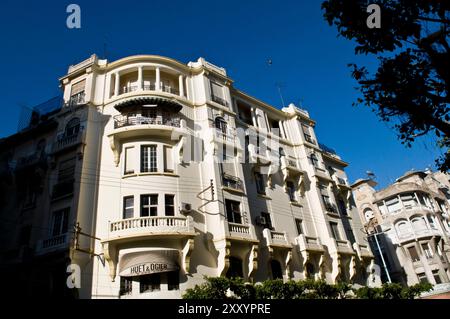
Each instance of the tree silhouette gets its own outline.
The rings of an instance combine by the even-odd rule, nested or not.
[[[365,105],[371,108],[382,121],[391,122],[402,143],[409,147],[418,137],[429,134],[435,134],[444,153],[440,158],[436,159],[436,165],[443,171],[450,171],[450,118],[448,109],[450,98],[448,94],[450,85],[450,48],[449,44],[450,28],[450,0],[393,0],[387,1],[375,0],[371,1],[361,0],[327,0],[322,3],[324,17],[329,24],[336,26],[339,34],[345,38],[356,42],[355,54],[375,54],[379,62],[377,71],[371,74],[366,67],[360,67],[355,64],[350,64],[352,77],[358,82],[362,96],[355,101],[355,105]],[[381,28],[368,28],[367,21],[370,14],[366,12],[369,3],[379,4],[381,11]]]

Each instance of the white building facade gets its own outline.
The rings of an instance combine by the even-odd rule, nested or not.
[[[450,221],[449,217],[450,191],[449,175],[439,172],[428,172],[416,171],[407,172],[394,183],[379,191],[375,191],[376,182],[369,179],[356,181],[352,186],[357,206],[364,219],[364,223],[374,247],[373,251],[377,258],[377,262],[383,269],[383,278],[398,282],[408,285],[412,285],[422,282],[428,282],[434,285],[436,291],[450,291],[450,269],[449,265],[450,251]]]
[[[318,143],[314,131],[315,123],[306,111],[292,105],[279,110],[236,89],[225,70],[202,59],[186,64],[161,56],[132,56],[112,62],[98,59],[95,55],[70,69],[61,80],[65,104],[55,116],[61,132],[67,136],[67,125],[78,122],[81,137],[76,152],[73,180],[76,190],[72,196],[67,223],[78,227],[71,234],[69,226],[63,245],[50,234],[35,240],[46,240],[47,251],[66,250],[67,262],[81,267],[81,285],[77,295],[82,298],[180,298],[185,290],[203,282],[205,276],[238,276],[255,283],[270,278],[294,279],[315,278],[330,282],[345,281],[368,286],[374,281],[370,274],[373,257],[362,231],[362,225],[344,169],[348,165],[334,151]],[[60,167],[62,159],[53,156],[54,167]],[[56,227],[53,217],[48,228]]]

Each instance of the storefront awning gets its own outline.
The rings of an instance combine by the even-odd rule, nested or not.
[[[176,271],[180,269],[179,264],[179,251],[171,249],[161,249],[159,250],[143,251],[130,253],[123,255],[119,262],[119,275],[125,277],[129,277],[145,275],[149,274]]]

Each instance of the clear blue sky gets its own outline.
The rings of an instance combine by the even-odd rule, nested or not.
[[[59,94],[58,78],[65,74],[69,65],[85,59],[94,52],[103,57],[105,41],[107,45],[106,53],[109,61],[133,54],[157,54],[171,57],[184,62],[193,61],[201,56],[218,65],[225,67],[238,88],[277,107],[282,106],[275,83],[284,83],[282,90],[286,103],[302,100],[303,106],[317,122],[316,134],[321,142],[335,149],[350,165],[347,170],[350,181],[364,176],[367,169],[374,172],[382,187],[411,168],[422,169],[434,162],[434,158],[439,154],[433,138],[425,138],[409,149],[401,145],[393,132],[365,107],[353,107],[352,102],[357,98],[356,83],[351,79],[347,63],[354,62],[375,66],[373,57],[354,57],[352,42],[337,37],[337,31],[324,22],[320,8],[321,0],[271,1],[266,0],[252,1],[156,1],[150,0],[104,1],[19,1],[3,0],[0,15],[0,36],[2,40],[0,85],[2,94],[0,105],[4,111],[1,120],[0,137],[16,132],[21,105],[32,106]],[[66,29],[66,6],[75,2],[81,6],[82,27],[79,31]],[[269,58],[274,61],[270,68],[266,62]]]

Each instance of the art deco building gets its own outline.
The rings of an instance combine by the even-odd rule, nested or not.
[[[10,222],[2,224],[2,274],[19,281],[32,294],[71,294],[74,290],[65,289],[68,265],[75,270],[74,281],[77,286],[76,265],[81,268],[81,285],[76,295],[83,298],[179,298],[186,289],[203,282],[205,276],[242,276],[245,280],[256,282],[271,278],[293,279],[322,278],[331,283],[341,280],[364,285],[372,283],[373,276],[369,274],[373,256],[364,237],[363,228],[344,169],[348,165],[334,151],[318,143],[314,130],[315,124],[307,112],[291,104],[280,110],[236,89],[225,70],[202,59],[186,64],[161,56],[133,56],[111,62],[94,57],[70,67],[67,74],[60,79],[63,96],[62,107],[44,116],[38,110],[27,128],[1,142],[2,156],[2,218]]]
[[[365,221],[365,227],[371,235],[369,238],[378,264],[382,269],[382,273],[385,281],[390,280],[410,285],[420,282],[428,282],[437,286],[434,290],[439,291],[440,287],[450,291],[450,269],[449,265],[450,251],[450,222],[449,215],[450,187],[449,176],[443,173],[427,171],[411,171],[396,180],[396,182],[379,191],[375,191],[376,182],[370,179],[356,181],[352,186],[357,206]]]

